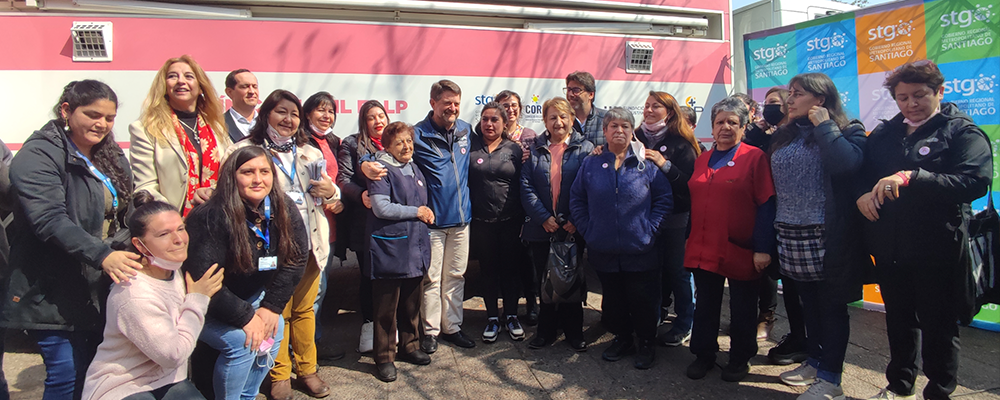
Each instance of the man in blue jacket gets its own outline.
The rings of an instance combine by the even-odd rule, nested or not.
[[[434,212],[436,222],[430,227],[431,251],[431,263],[424,280],[424,289],[421,313],[423,320],[424,336],[421,341],[421,349],[428,354],[437,351],[437,336],[460,347],[471,348],[475,346],[475,342],[462,332],[465,274],[469,252],[469,225],[471,221],[471,205],[469,197],[468,181],[470,138],[472,131],[470,124],[458,119],[461,91],[458,85],[449,80],[442,80],[432,85],[430,103],[432,110],[424,120],[415,125],[414,150],[414,160],[424,175],[427,183],[429,208]]]

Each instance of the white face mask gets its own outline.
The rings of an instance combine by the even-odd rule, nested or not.
[[[150,254],[146,256],[149,260],[150,264],[169,271],[176,271],[180,269],[183,263],[184,262],[166,260],[160,257],[153,256],[151,251],[145,243],[140,239],[138,239],[141,244],[145,247]]]
[[[644,144],[633,136],[633,139],[630,144],[633,152],[638,160],[638,164],[637,168],[639,171],[643,171],[645,167],[645,162],[644,164],[645,156],[645,149]]]

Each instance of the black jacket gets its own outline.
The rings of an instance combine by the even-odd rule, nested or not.
[[[10,272],[3,285],[4,294],[1,325],[8,328],[92,331],[100,332],[105,324],[100,309],[105,302],[111,280],[103,274],[101,263],[113,250],[102,239],[107,233],[102,231],[105,220],[105,185],[91,174],[84,161],[71,151],[66,136],[53,120],[30,136],[12,161],[10,172],[12,188],[17,197],[14,222],[7,228],[11,246]],[[122,229],[129,208],[119,205],[115,223]],[[129,171],[129,161],[119,149],[118,162],[123,169]],[[132,191],[132,181],[129,175],[128,188],[115,188]]]
[[[829,292],[838,301],[846,303],[862,299],[862,288],[865,283],[871,282],[871,263],[858,234],[863,217],[857,208],[853,189],[865,156],[866,136],[864,126],[858,121],[852,121],[842,130],[838,128],[834,121],[828,120],[812,128],[812,137],[818,145],[822,164],[825,196],[824,214],[825,240],[825,254],[823,262],[825,276],[824,282],[829,288]],[[793,121],[779,129],[799,129]]]
[[[687,184],[694,170],[694,164],[697,157],[696,150],[686,139],[679,135],[673,134],[666,134],[656,143],[651,143],[646,132],[639,126],[634,132],[639,141],[648,149],[659,151],[663,157],[671,161],[671,168],[665,173],[670,182],[673,195],[674,205],[672,215],[689,213],[691,209],[691,200],[690,191]]]
[[[304,272],[309,255],[309,236],[298,210],[291,199],[283,194],[285,205],[297,249],[289,264],[279,264],[276,270],[258,272],[258,260],[265,256],[277,256],[277,244],[280,239],[279,230],[273,228],[270,237],[271,246],[265,249],[262,242],[247,225],[242,228],[249,232],[251,247],[254,251],[252,272],[248,274],[237,271],[226,255],[231,242],[229,226],[225,220],[225,211],[212,201],[194,208],[185,220],[190,238],[188,256],[183,265],[183,270],[190,273],[193,279],[199,280],[212,265],[218,263],[219,268],[226,269],[222,289],[212,297],[206,315],[236,327],[243,327],[253,318],[255,310],[251,304],[253,295],[264,288],[265,294],[260,306],[281,315]],[[254,222],[258,215],[247,207],[247,221]]]
[[[335,252],[340,253],[349,248],[357,253],[363,251],[366,245],[365,230],[369,211],[362,202],[362,193],[366,191],[368,186],[368,180],[360,170],[360,159],[358,151],[358,134],[353,134],[341,141],[337,155],[338,167],[338,175],[335,180],[341,191],[341,199],[345,207],[341,214],[343,218],[338,220],[337,248]]]
[[[900,189],[900,198],[882,204],[877,221],[864,223],[865,241],[878,266],[901,265],[923,265],[939,268],[961,269],[960,259],[966,254],[967,223],[971,213],[970,203],[986,194],[993,176],[990,145],[981,129],[973,123],[972,119],[951,103],[941,103],[941,112],[907,137],[902,113],[879,125],[869,136],[864,165],[855,198],[872,189],[878,180],[901,170],[915,170],[908,186]]]
[[[474,220],[489,222],[497,222],[522,217],[524,213],[521,206],[520,191],[521,158],[523,153],[519,143],[504,139],[491,154],[484,143],[481,135],[477,133],[472,135],[470,151],[469,182],[470,198],[472,206],[472,216]]]

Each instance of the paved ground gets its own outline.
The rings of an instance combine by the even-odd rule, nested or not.
[[[587,352],[577,353],[561,340],[548,349],[534,350],[527,349],[527,341],[514,342],[504,333],[496,343],[489,345],[479,342],[476,348],[467,350],[442,344],[429,366],[419,367],[399,362],[399,381],[385,384],[373,377],[374,364],[371,358],[354,352],[361,320],[357,312],[357,263],[351,258],[331,274],[331,288],[324,312],[324,346],[338,346],[350,351],[344,359],[320,366],[320,374],[333,388],[331,399],[602,399],[634,398],[641,399],[793,399],[805,389],[784,386],[776,379],[779,373],[791,368],[766,365],[766,352],[787,330],[781,305],[777,313],[781,316],[770,341],[760,343],[759,356],[754,359],[751,374],[744,382],[737,384],[722,381],[716,368],[704,380],[692,381],[684,375],[685,368],[694,358],[686,348],[657,348],[657,365],[645,371],[633,369],[630,358],[611,364],[600,359],[600,354],[612,338],[599,324],[600,284],[591,275],[591,292],[585,312],[585,335],[591,347]],[[851,335],[843,386],[848,397],[864,399],[878,391],[885,383],[882,372],[889,358],[883,314],[852,308]],[[963,327],[959,390],[955,394],[958,399],[1000,399],[1000,334]],[[36,349],[22,332],[8,332],[4,367],[13,399],[40,399],[45,373]],[[485,324],[486,317],[481,298],[474,296],[479,275],[474,263],[468,274],[469,284],[465,306],[465,331],[478,339]],[[721,348],[728,349],[728,337],[720,335]],[[918,386],[922,388],[927,380],[921,376]],[[727,358],[723,353],[718,362],[723,365]],[[297,393],[297,399],[309,399],[303,393]],[[534,332],[534,328],[528,328],[528,339]]]

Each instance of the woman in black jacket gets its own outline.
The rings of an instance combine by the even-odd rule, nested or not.
[[[694,161],[701,153],[692,129],[685,119],[675,98],[666,92],[650,91],[644,107],[642,124],[633,131],[635,136],[646,148],[646,159],[653,161],[670,182],[674,201],[672,213],[665,218],[656,246],[662,273],[662,305],[669,305],[670,292],[674,295],[674,307],[676,315],[670,330],[659,337],[663,344],[673,347],[679,346],[690,337],[694,311],[693,283],[690,272],[683,267],[685,244],[689,227],[691,205],[690,192],[687,184],[694,170]]]
[[[956,321],[970,320],[974,312],[963,299],[963,268],[967,268],[967,223],[971,215],[970,202],[985,195],[993,176],[990,145],[983,131],[953,103],[942,103],[945,78],[933,62],[926,60],[902,65],[886,78],[885,85],[901,111],[893,118],[883,122],[869,135],[856,204],[868,221],[864,226],[864,239],[875,260],[877,279],[885,306],[887,331],[890,349],[890,361],[886,369],[888,385],[873,399],[914,398],[919,342],[924,372],[929,381],[922,394],[927,399],[947,399],[957,386],[959,333]]]
[[[102,338],[104,319],[101,314],[111,282],[127,281],[142,267],[136,254],[111,248],[115,237],[128,238],[126,222],[133,185],[128,162],[112,133],[118,105],[115,92],[104,83],[92,80],[70,82],[65,88],[54,110],[56,117],[30,136],[13,160],[10,169],[11,186],[16,196],[14,223],[10,228],[10,274],[4,282],[3,313],[0,323],[3,327],[28,330],[39,344],[47,372],[44,399],[80,397],[85,373]]]
[[[799,386],[812,385],[799,399],[805,400],[843,397],[841,379],[850,331],[847,304],[860,299],[863,273],[858,269],[866,264],[866,257],[861,252],[857,233],[860,221],[854,210],[851,189],[862,161],[866,136],[862,124],[848,121],[837,88],[829,77],[821,73],[807,73],[795,76],[789,82],[789,95],[786,103],[788,123],[774,132],[769,151],[777,208],[775,218],[781,274],[796,284],[802,302],[806,324],[808,359],[798,367],[780,374],[780,379],[788,385]]]
[[[382,132],[389,123],[387,114],[381,102],[374,100],[369,100],[360,107],[358,120],[359,132],[344,139],[341,143],[337,158],[338,162],[338,170],[336,182],[340,189],[345,208],[343,214],[342,224],[338,225],[338,253],[342,253],[349,248],[356,253],[360,265],[364,265],[367,254],[367,239],[364,233],[371,204],[367,192],[368,180],[360,170],[362,157],[383,150],[381,140]],[[361,313],[364,320],[361,331],[358,352],[367,353],[373,349],[373,321],[372,288],[370,279],[361,274],[359,292]]]
[[[511,338],[516,341],[524,340],[524,332],[517,316],[519,293],[519,268],[524,250],[519,237],[524,214],[520,200],[520,180],[522,151],[518,142],[510,140],[507,131],[508,115],[498,102],[490,102],[485,105],[471,141],[469,175],[470,198],[472,205],[471,248],[481,267],[483,279],[483,297],[487,311],[488,321],[482,337],[485,343],[496,342],[503,324]],[[502,294],[504,307],[504,320],[499,319],[498,292]]]
[[[274,181],[275,166],[264,149],[256,145],[235,150],[221,166],[217,188],[208,201],[192,210],[186,220],[190,241],[189,252],[183,267],[196,281],[215,263],[225,271],[224,287],[211,298],[200,340],[221,353],[215,365],[213,384],[215,399],[253,398],[271,367],[281,345],[284,319],[280,317],[304,271],[310,250],[308,233],[296,206]]]

